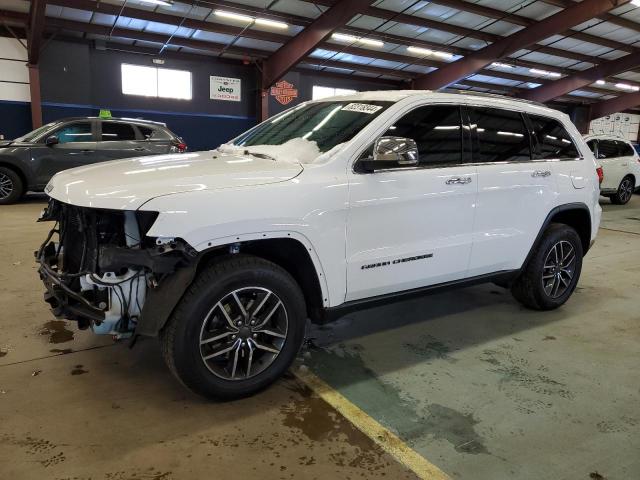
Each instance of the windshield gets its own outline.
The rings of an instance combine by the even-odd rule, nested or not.
[[[32,142],[45,132],[59,125],[62,122],[53,122],[42,126],[30,132],[19,138],[15,139],[16,142]]]
[[[318,148],[321,153],[327,152],[337,145],[348,141],[363,128],[390,106],[393,102],[375,101],[363,101],[357,102],[339,101],[305,104],[286,111],[250,130],[236,139],[232,145],[247,147],[262,145],[281,145],[296,139],[301,139],[316,143]]]

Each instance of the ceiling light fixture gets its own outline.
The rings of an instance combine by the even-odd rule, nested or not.
[[[532,68],[528,70],[532,73],[540,75],[544,75],[554,77],[560,77],[561,75],[560,73],[556,72],[549,71],[533,68]]]
[[[215,10],[214,13],[216,16],[251,23],[254,21],[254,18],[249,16],[244,15],[226,11],[222,10]]]
[[[359,38],[356,40],[360,43],[367,45],[375,46],[380,47],[384,45],[384,42],[379,40],[372,39],[366,38]]]
[[[596,83],[598,85],[604,85],[607,83],[603,80],[597,80]]]
[[[635,6],[639,6],[640,8],[640,0],[631,0],[631,2],[630,3]]]
[[[627,84],[623,83],[616,83],[615,86],[620,89],[632,91],[640,91],[640,87]]]
[[[436,51],[419,47],[410,46],[406,48],[409,52],[420,55],[431,55],[443,58],[449,59],[453,58],[453,54],[446,52]]]
[[[287,23],[279,21],[263,18],[255,18],[250,16],[227,11],[223,10],[215,10],[214,14],[219,17],[240,21],[247,23],[253,23],[257,25],[265,26],[270,27],[281,29],[287,29],[289,25]]]
[[[286,29],[288,28],[288,24],[284,22],[269,19],[257,18],[256,17],[255,22],[258,25],[282,29]]]
[[[493,62],[491,65],[491,66],[501,68],[507,68],[512,69],[516,67],[514,66],[509,64],[498,62]]]
[[[173,2],[170,0],[141,0],[141,2],[170,7],[173,6]]]
[[[383,41],[354,36],[346,34],[334,33],[332,35],[332,39],[339,41],[355,43],[359,43],[372,46],[380,47],[384,45]]]

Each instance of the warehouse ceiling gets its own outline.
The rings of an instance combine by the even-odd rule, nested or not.
[[[338,74],[374,78],[406,85],[413,79],[442,67],[532,25],[574,4],[573,0],[439,0],[433,1],[383,0],[372,3],[304,57],[297,67]],[[47,0],[45,30],[47,35],[73,36],[154,51],[212,55],[253,61],[267,58],[338,1],[320,0],[314,3],[297,0],[266,0],[173,2],[169,0]],[[606,62],[640,52],[640,8],[629,2],[599,16],[516,52],[475,72],[451,86],[462,89],[516,95]],[[565,101],[588,103],[610,99],[640,89],[640,62],[638,67],[603,78],[556,98]],[[31,2],[20,0],[0,0],[1,17],[5,23],[21,14],[28,16]]]

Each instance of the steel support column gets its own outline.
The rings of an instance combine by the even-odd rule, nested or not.
[[[28,64],[29,81],[32,124],[33,129],[39,128],[42,124],[42,116],[41,95],[40,82],[39,65],[35,64]]]

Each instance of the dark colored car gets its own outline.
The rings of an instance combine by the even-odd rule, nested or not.
[[[60,171],[79,166],[123,158],[179,152],[184,152],[187,148],[185,143],[162,123],[136,119],[116,118],[92,118],[82,117],[64,119],[47,124],[13,141],[0,141],[0,204],[8,204],[16,202],[26,191],[42,191],[52,176]]]

